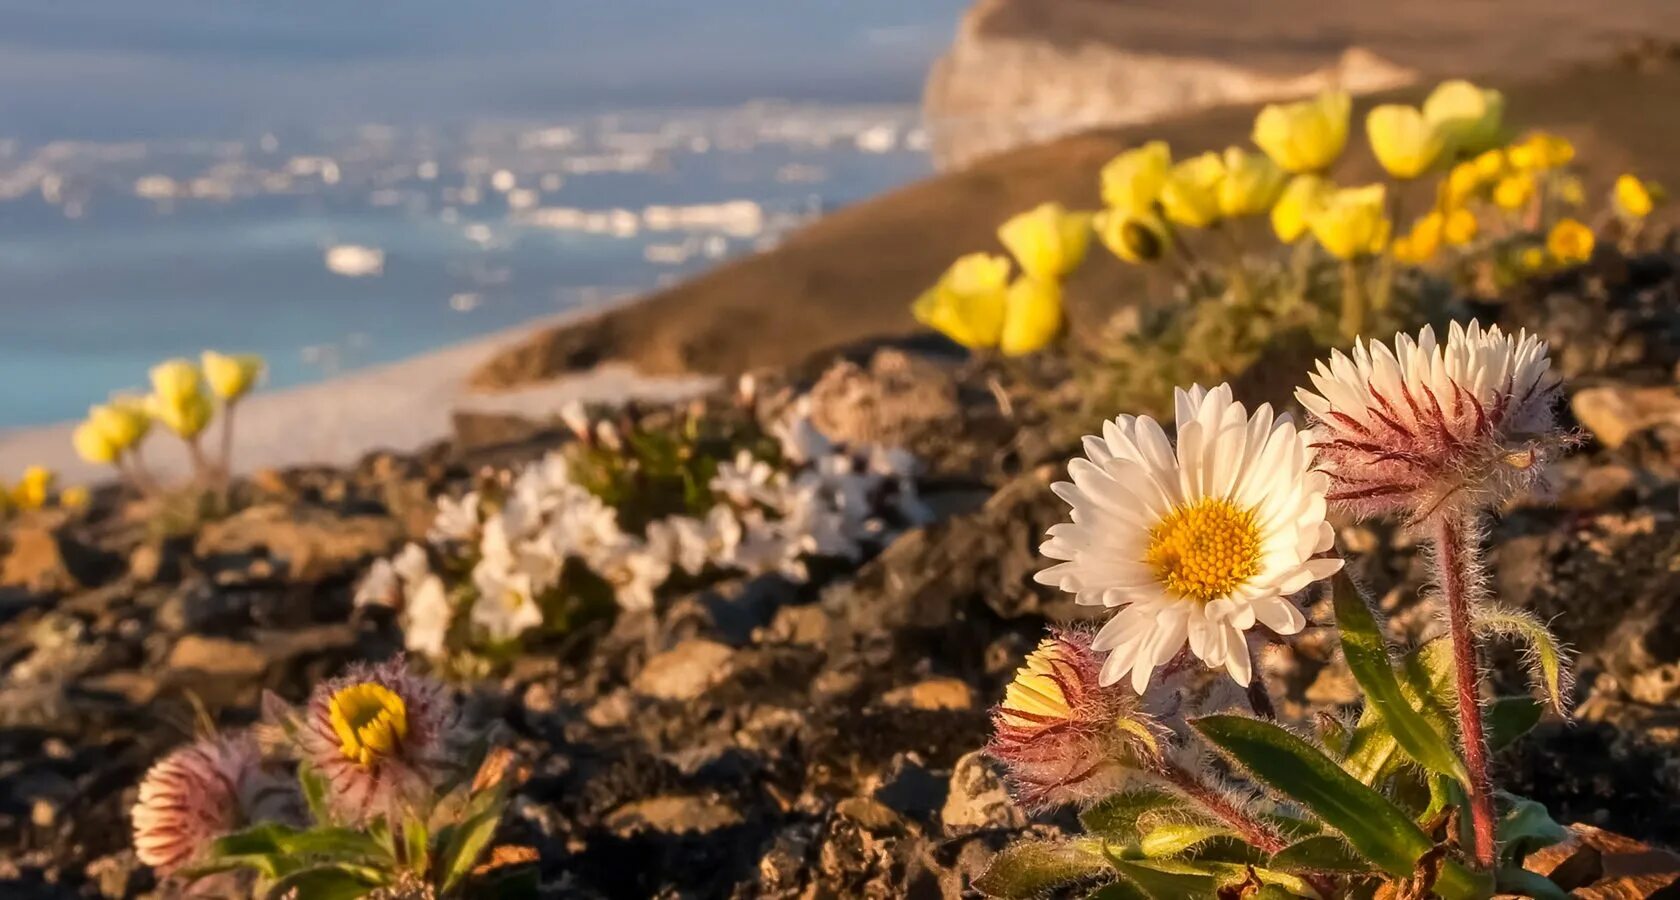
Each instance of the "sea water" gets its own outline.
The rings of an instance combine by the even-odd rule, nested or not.
[[[203,349],[261,353],[269,360],[268,386],[282,388],[405,357],[552,315],[643,294],[729,259],[766,250],[816,216],[923,176],[930,168],[913,107],[755,104],[720,110],[619,114],[422,129],[370,126],[338,131],[256,134],[218,141],[0,142],[0,429],[72,419],[116,390],[141,390],[150,364],[171,356],[195,356]]]

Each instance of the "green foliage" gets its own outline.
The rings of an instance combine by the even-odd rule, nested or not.
[[[626,418],[617,441],[580,441],[568,445],[565,452],[572,467],[572,479],[618,511],[620,526],[635,534],[652,522],[671,515],[702,517],[715,501],[708,486],[722,464],[744,449],[756,459],[780,464],[780,445],[764,431],[756,418],[744,409],[708,408],[704,416],[690,412],[677,415]]]
[[[1024,900],[1038,896],[1044,891],[1078,881],[1101,877],[1112,871],[1098,841],[1079,841],[1063,843],[1045,841],[1023,841],[1009,846],[999,853],[983,876],[974,882],[974,887],[990,896],[1007,900]]]
[[[488,850],[507,805],[510,783],[504,775],[510,759],[504,750],[488,758],[473,784],[460,785],[408,810],[396,824],[379,817],[364,828],[348,828],[333,822],[325,804],[326,781],[309,766],[299,766],[298,778],[312,820],[305,828],[278,822],[263,822],[215,840],[200,864],[184,874],[189,880],[220,872],[245,870],[258,876],[258,896],[282,898],[295,889],[299,898],[361,898],[382,887],[427,886],[440,897],[460,896],[460,890]]]
[[[1523,643],[1532,680],[1558,714],[1567,716],[1569,691],[1573,682],[1562,644],[1540,619],[1530,611],[1483,606],[1475,611],[1474,626],[1478,633],[1496,637],[1512,637]]]
[[[1159,415],[1170,413],[1173,387],[1197,383],[1214,384],[1238,378],[1269,355],[1294,353],[1305,359],[1346,343],[1340,328],[1344,273],[1337,263],[1306,242],[1291,248],[1291,259],[1249,255],[1217,271],[1203,269],[1179,281],[1172,297],[1122,311],[1096,335],[1077,369],[1088,406],[1106,416],[1114,408]],[[1451,296],[1450,286],[1419,270],[1400,271],[1386,304],[1370,313],[1368,333],[1389,333],[1435,317]]]
[[[1333,583],[1334,606],[1345,657],[1366,698],[1367,707],[1380,717],[1397,744],[1414,760],[1432,770],[1468,783],[1468,773],[1451,744],[1448,734],[1424,716],[1404,695],[1394,671],[1381,628],[1362,594],[1344,571],[1335,577]]]
[[[1204,717],[1194,723],[1197,732],[1264,784],[1302,804],[1333,829],[1337,830],[1360,855],[1395,878],[1411,878],[1421,860],[1435,845],[1407,814],[1380,794],[1358,781],[1306,741],[1271,723],[1230,715]],[[1474,876],[1450,860],[1444,866],[1435,888],[1448,900],[1485,896]]]

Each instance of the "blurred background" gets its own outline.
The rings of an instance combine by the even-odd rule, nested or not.
[[[0,344],[0,429],[70,419],[121,386],[140,387],[151,362],[212,347],[265,354],[271,387],[290,386],[643,292],[730,257],[772,246],[790,229],[825,211],[925,175],[930,167],[917,104],[928,65],[952,39],[962,0],[879,0],[691,3],[674,0],[353,3],[211,4],[191,1],[41,3],[9,0],[0,4],[0,293],[6,313]]]

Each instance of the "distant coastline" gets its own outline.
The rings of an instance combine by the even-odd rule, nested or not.
[[[649,377],[616,362],[507,393],[476,394],[467,390],[467,376],[489,358],[535,331],[573,324],[640,300],[633,298],[618,304],[560,314],[391,363],[350,372],[315,383],[253,394],[238,408],[233,462],[236,472],[308,464],[347,465],[373,450],[412,451],[451,434],[453,413],[466,411],[547,416],[569,400],[616,403],[635,398],[666,400],[697,394],[717,384],[714,377],[688,375]],[[112,477],[111,469],[82,462],[72,450],[70,435],[74,421],[0,431],[0,481],[10,481],[28,465],[51,466],[65,485],[93,483]],[[145,445],[147,463],[160,474],[185,472],[188,462],[179,442],[166,433],[154,432]]]

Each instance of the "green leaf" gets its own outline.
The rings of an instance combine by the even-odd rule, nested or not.
[[[1484,723],[1490,750],[1497,752],[1509,746],[1533,729],[1539,722],[1544,712],[1543,704],[1533,698],[1522,696],[1518,697],[1499,697],[1488,705],[1484,713]]]
[[[297,773],[297,777],[311,817],[316,823],[324,825],[330,824],[333,820],[327,800],[329,788],[325,775],[309,763],[299,763]]]
[[[1468,785],[1468,773],[1448,738],[1417,710],[1402,692],[1378,622],[1352,579],[1344,572],[1334,578],[1334,607],[1344,653],[1353,674],[1365,693],[1368,706],[1375,708],[1399,744],[1413,759],[1431,770],[1454,777]]]
[[[1200,734],[1264,784],[1304,805],[1341,834],[1359,854],[1396,877],[1412,877],[1417,861],[1434,845],[1409,816],[1380,794],[1366,786],[1301,738],[1274,724],[1232,715],[1213,715],[1196,720],[1193,725]],[[1445,863],[1436,888],[1448,900],[1471,900],[1486,895],[1472,875],[1454,862]]]
[[[339,862],[367,862],[371,860],[388,860],[383,847],[365,832],[343,827],[327,826],[314,828],[280,837],[277,842],[283,852],[292,856],[322,857]]]
[[[1271,857],[1270,868],[1289,871],[1327,872],[1334,873],[1368,872],[1372,868],[1343,839],[1329,835],[1317,835],[1297,841]]]
[[[1545,805],[1500,791],[1500,798],[1510,804],[1510,808],[1496,825],[1496,841],[1500,848],[1501,857],[1512,867],[1520,868],[1522,860],[1535,851],[1567,840],[1570,834],[1569,830],[1552,819]]]
[[[1097,889],[1086,895],[1085,900],[1153,900],[1147,894],[1130,882],[1121,880],[1114,882]]]
[[[1080,814],[1080,820],[1087,832],[1112,838],[1127,843],[1135,841],[1141,832],[1139,821],[1141,817],[1160,810],[1182,807],[1185,802],[1176,795],[1160,790],[1142,788],[1111,795]]]
[[[1123,881],[1130,884],[1152,900],[1174,900],[1178,898],[1213,897],[1219,885],[1217,880],[1210,874],[1193,870],[1164,871],[1162,867],[1128,861],[1114,860],[1113,865]]]
[[[292,895],[310,900],[355,900],[364,896],[383,883],[383,879],[374,877],[374,873],[362,869],[342,866],[321,866],[297,871],[276,881],[266,893],[267,900],[280,900]]]
[[[1025,900],[1053,888],[1076,881],[1110,873],[1112,868],[1096,842],[1087,840],[1071,842],[1025,841],[1008,846],[996,856],[987,871],[973,883],[974,888],[990,896],[1007,900]]]
[[[1230,830],[1221,826],[1193,823],[1170,823],[1156,827],[1140,838],[1138,848],[1144,856],[1150,859],[1175,856],[1216,838],[1234,836]]]
[[[1497,885],[1501,894],[1511,894],[1543,900],[1569,900],[1570,894],[1559,887],[1548,878],[1539,874],[1520,868],[1502,868],[1497,875]]]
[[[411,813],[404,817],[402,834],[405,850],[405,864],[410,871],[424,875],[430,868],[430,838],[427,826],[424,820]]]
[[[1452,719],[1440,703],[1441,697],[1450,696],[1453,668],[1450,642],[1443,637],[1429,642],[1407,654],[1402,663],[1402,690],[1415,707],[1444,730],[1454,728]],[[1355,727],[1341,766],[1364,784],[1375,785],[1397,765],[1400,745],[1375,706],[1367,703]]]
[[[505,782],[481,792],[471,798],[461,820],[441,842],[443,846],[438,858],[439,870],[442,874],[444,889],[449,890],[471,871],[491,842],[500,823],[506,803]]]
[[[1543,621],[1529,611],[1496,607],[1484,607],[1474,610],[1473,623],[1476,632],[1492,636],[1513,638],[1525,644],[1525,661],[1535,685],[1560,715],[1568,716],[1568,696],[1572,687],[1572,674],[1569,668],[1565,648]]]
[[[266,822],[219,837],[211,844],[211,852],[220,856],[240,856],[284,852],[284,840],[299,834],[295,828],[276,822]]]

